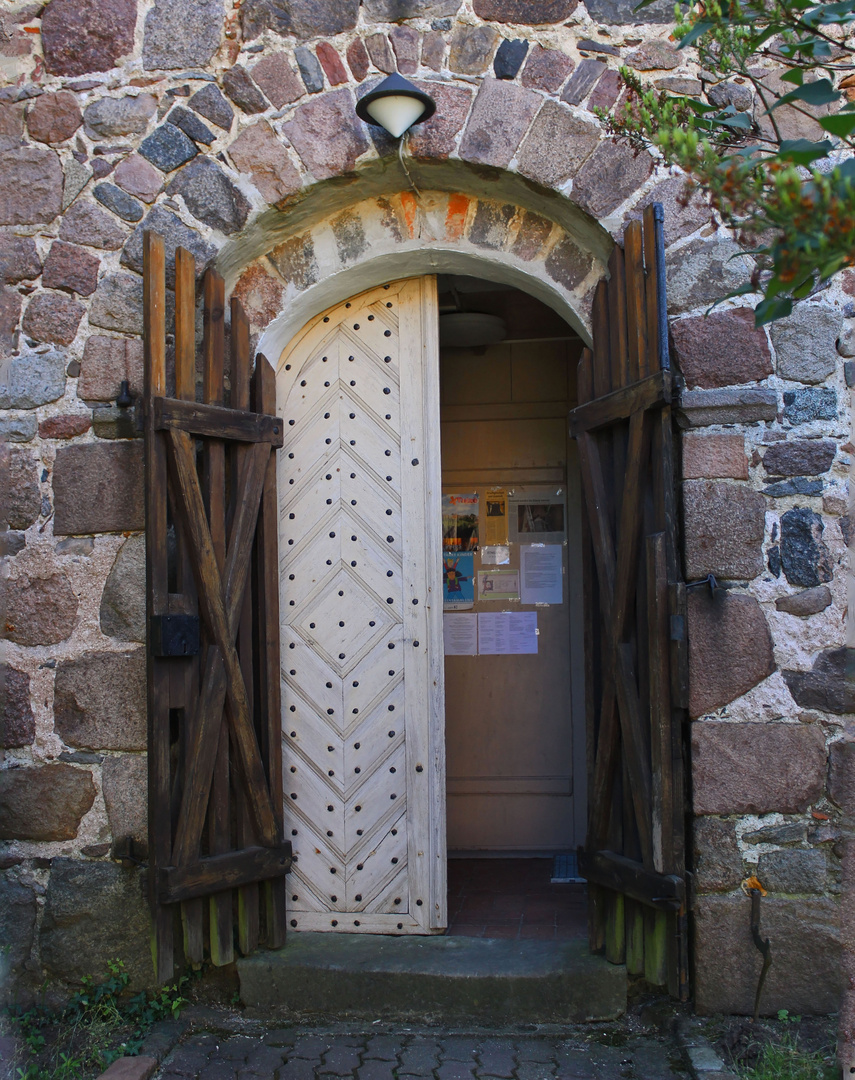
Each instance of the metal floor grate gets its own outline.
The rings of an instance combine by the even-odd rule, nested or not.
[[[586,880],[578,875],[577,855],[574,853],[569,854],[560,854],[554,856],[551,883],[582,883]]]

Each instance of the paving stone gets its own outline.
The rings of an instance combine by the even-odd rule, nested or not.
[[[671,321],[670,329],[676,359],[689,387],[707,389],[763,380],[772,373],[771,354],[764,330],[755,328],[753,310],[748,307]]]
[[[3,373],[3,382],[0,386],[0,408],[11,409],[31,409],[59,399],[65,393],[67,359],[63,353],[53,350],[42,352],[25,352],[13,357]]]
[[[391,30],[389,37],[396,58],[398,71],[405,76],[415,74],[418,69],[419,59],[419,33],[411,27],[403,26],[397,26]],[[345,81],[344,77],[338,81]],[[319,57],[321,46],[319,46]]]
[[[542,1063],[525,1061],[521,1061],[518,1065],[514,1074],[516,1080],[549,1080],[556,1076],[556,1066],[551,1063]]]
[[[742,857],[737,843],[734,822],[716,817],[707,816],[694,818],[692,839],[694,855],[694,873],[698,892],[716,892],[729,891],[737,887],[744,877]]]
[[[689,716],[696,717],[715,711],[744,694],[776,670],[771,635],[761,606],[754,597],[718,590],[713,597],[705,590],[691,590],[688,598]]]
[[[689,580],[700,579],[711,573],[719,578],[749,580],[763,572],[762,546],[765,526],[765,501],[763,496],[746,485],[697,480],[683,482],[686,575]]]
[[[570,16],[576,8],[578,0],[474,0],[474,12],[484,20],[522,25],[544,25],[562,22]]]
[[[187,207],[194,216],[210,227],[228,235],[241,229],[246,222],[250,209],[250,203],[214,162],[207,158],[201,158],[184,167],[167,187],[167,194],[182,196]]]
[[[67,746],[89,750],[145,750],[146,744],[145,650],[139,649],[132,652],[88,653],[74,660],[64,660],[57,663],[54,696],[55,729]]]
[[[358,1068],[360,1064],[360,1054],[358,1048],[340,1045],[334,1045],[324,1053],[324,1063],[319,1071],[320,1075],[329,1074],[340,1076]],[[382,1067],[388,1074],[392,1080],[391,1068],[383,1062]]]
[[[40,438],[47,439],[70,439],[86,433],[92,426],[91,418],[87,415],[74,415],[70,414],[50,417],[39,422],[38,430]]]
[[[198,91],[188,100],[189,107],[225,131],[230,131],[234,116],[234,111],[215,84],[209,84]]]
[[[196,265],[196,276],[198,280],[217,252],[214,245],[203,240],[200,234],[183,223],[176,215],[159,206],[155,206],[135,230],[125,247],[120,262],[141,275],[143,270],[143,236],[146,229],[154,230],[163,238],[166,261],[166,280],[168,288],[174,288],[175,278],[174,263],[175,251],[178,246],[186,248],[194,257]]]
[[[494,57],[493,68],[495,76],[500,79],[514,79],[522,66],[529,48],[529,42],[523,39],[503,39]]]
[[[84,306],[76,300],[54,293],[37,293],[29,302],[25,311],[21,327],[27,335],[37,341],[63,345],[68,345],[73,341],[85,310]]]
[[[368,142],[362,128],[354,125],[352,119],[353,103],[349,89],[340,89],[298,106],[291,120],[283,126],[283,132],[297,151],[307,168],[317,181],[352,171],[358,157],[368,149]]]
[[[576,67],[561,96],[561,100],[573,105],[579,105],[585,99],[607,69],[606,65],[602,61],[591,59],[583,59]]]
[[[474,1064],[455,1060],[450,1060],[445,1062],[437,1068],[434,1075],[439,1080],[468,1080],[475,1075],[475,1068]]]
[[[500,39],[499,33],[495,28],[486,25],[472,26],[458,24],[453,32],[450,44],[449,67],[452,72],[468,75],[481,75],[486,72]]]
[[[441,1048],[437,1041],[423,1037],[415,1036],[409,1042],[407,1046],[400,1054],[400,1073],[422,1076],[432,1076],[434,1069],[438,1067]]]
[[[835,420],[837,416],[837,399],[836,390],[829,388],[811,388],[784,392],[784,420],[794,426],[819,420]]]
[[[254,184],[264,199],[274,205],[300,189],[300,177],[281,141],[266,121],[261,121],[246,128],[229,148],[231,159],[238,171],[251,174]]]
[[[170,112],[167,119],[197,143],[201,143],[207,146],[214,141],[215,135],[194,113],[180,106],[175,106]]]
[[[559,50],[546,48],[538,44],[533,44],[520,79],[524,87],[543,91],[552,95],[559,89],[575,66],[572,59]]]
[[[137,8],[136,0],[51,0],[44,9],[41,19],[41,41],[47,71],[52,74],[72,77],[94,72],[107,71],[116,66],[119,59],[133,53]]]
[[[572,195],[573,200],[595,217],[603,217],[612,212],[645,182],[653,170],[653,159],[647,152],[637,153],[628,147],[607,141],[601,143],[585,162],[574,180]]]
[[[43,285],[48,288],[64,290],[86,296],[94,292],[97,284],[100,259],[81,248],[56,239],[52,244],[44,266],[43,277]]]
[[[130,95],[122,97],[104,97],[88,105],[84,111],[85,132],[92,138],[108,138],[144,133],[147,129],[150,121],[157,109],[157,99],[152,95],[145,92],[134,96]]]
[[[693,434],[685,433],[682,439],[682,457],[683,479],[708,479],[727,478],[748,480],[748,462],[743,434]]]
[[[813,587],[832,580],[833,574],[833,562],[829,551],[822,538],[824,527],[821,516],[806,507],[796,507],[781,515],[781,557],[783,569],[788,582],[792,585]]]
[[[71,635],[77,622],[78,600],[66,576],[61,573],[38,576],[22,573],[6,582],[6,635],[10,641],[24,646],[56,644],[65,640]]]
[[[627,54],[626,61],[627,65],[641,71],[659,70],[664,69],[669,70],[678,67],[681,62],[681,55],[677,48],[669,42],[661,39],[652,39],[645,42]]]
[[[251,68],[251,76],[272,104],[278,109],[302,97],[305,92],[303,84],[289,62],[286,54],[280,52],[267,55]]]
[[[415,85],[420,89],[430,92],[437,104],[437,110],[434,117],[414,128],[409,137],[408,149],[414,157],[434,158],[447,158],[453,151],[457,135],[463,126],[469,111],[472,99],[472,91],[467,88],[448,86],[438,83],[430,83],[416,81]]]
[[[134,154],[120,162],[113,175],[116,183],[129,194],[147,203],[152,203],[162,188],[163,182],[163,176],[155,167],[138,155]],[[139,220],[130,218],[126,220]]]
[[[363,1056],[366,1060],[375,1059],[393,1062],[397,1060],[398,1053],[403,1051],[404,1039],[396,1035],[376,1035],[367,1039],[364,1046]]]
[[[370,1060],[360,1067],[357,1074],[360,1080],[396,1080],[399,1074],[394,1062],[377,1060]],[[318,1072],[320,1076],[327,1075],[322,1069]],[[341,1076],[341,1073],[337,1072],[332,1075]]]
[[[106,444],[95,443],[62,448],[57,451],[53,478],[55,511],[54,522],[54,535],[85,534],[108,532],[137,531],[144,527],[143,498],[143,461],[142,446],[139,440]]]
[[[348,45],[346,52],[347,61],[353,75],[357,82],[362,82],[367,75],[370,67],[370,59],[364,44],[361,38],[357,38]]]
[[[198,149],[195,144],[183,131],[169,123],[164,123],[143,141],[139,148],[139,153],[163,172],[171,172],[197,155]]]
[[[31,745],[35,736],[35,721],[30,698],[30,676],[6,664],[0,675],[3,687],[2,700],[3,745],[5,749],[24,747]]]
[[[683,391],[680,397],[677,420],[684,427],[702,427],[712,425],[749,424],[776,419],[778,403],[777,391],[771,389],[720,389],[708,390]]]
[[[806,589],[798,593],[778,598],[776,602],[776,610],[802,617],[806,617],[821,612],[831,605],[832,601],[831,592],[825,584],[811,588]]]
[[[851,652],[844,647],[820,652],[810,672],[784,671],[783,676],[796,704],[805,709],[817,709],[837,715],[844,715],[855,711],[855,690],[853,686]]]
[[[279,1076],[280,1080],[316,1080],[316,1075],[315,1068],[320,1067],[321,1062],[320,1058],[309,1060],[298,1058],[294,1058],[288,1060],[279,1071]]]
[[[81,819],[93,804],[96,792],[90,771],[63,764],[50,765],[0,770],[0,840],[39,841],[69,840],[76,837]]]
[[[381,33],[376,33],[368,36],[365,40],[365,45],[371,61],[378,70],[386,74],[392,73],[395,69],[395,65],[387,37]]]
[[[692,768],[695,814],[734,814],[793,813],[802,812],[820,796],[825,784],[826,760],[825,740],[820,725],[791,723],[740,723],[703,721],[692,724]]]
[[[40,275],[42,267],[34,242],[30,237],[21,237],[11,234],[0,234],[0,279],[7,284],[12,284],[25,280],[32,280]]]
[[[0,225],[12,225],[50,223],[60,212],[62,196],[63,174],[57,154],[53,151],[39,147],[22,147],[0,153]]]
[[[326,0],[245,0],[241,7],[241,24],[244,38],[251,41],[267,28],[282,36],[294,35],[299,39],[309,39],[319,37],[332,37],[355,28],[359,12],[359,0],[340,0],[333,4]]]
[[[754,266],[753,261],[747,256],[739,257],[742,253],[740,248],[730,240],[695,240],[668,258],[666,269],[669,313],[674,314],[709,305],[748,282]]]
[[[464,160],[502,167],[507,167],[518,148],[541,103],[541,98],[537,93],[507,82],[485,78],[479,90],[461,143],[460,154]]]
[[[773,444],[766,452],[763,459],[763,466],[767,473],[783,476],[802,476],[817,475],[825,472],[830,468],[836,453],[836,444],[829,440],[792,440]]]
[[[143,284],[141,279],[129,274],[119,273],[106,276],[101,279],[91,302],[89,312],[89,326],[140,335],[143,333],[142,305],[143,301]]]
[[[547,101],[542,107],[524,140],[519,152],[519,168],[521,172],[548,187],[558,187],[575,175],[597,146],[600,138],[600,129],[597,125],[578,118],[566,107],[556,101]]]
[[[446,43],[442,34],[436,31],[431,31],[423,35],[421,47],[421,61],[423,65],[437,72],[442,70],[446,47]]]
[[[248,114],[254,114],[263,112],[268,108],[267,103],[247,71],[240,65],[236,65],[223,74],[222,82],[225,93],[242,111]]]
[[[822,383],[834,372],[837,361],[836,342],[842,326],[842,319],[840,313],[822,304],[802,303],[796,305],[792,315],[771,324],[770,331],[776,353],[777,371],[780,377],[811,384]]]
[[[30,136],[37,141],[52,144],[64,142],[72,136],[82,124],[83,120],[75,95],[68,91],[61,90],[55,93],[46,93],[37,98],[27,117],[27,126]]]
[[[117,250],[125,241],[126,233],[115,221],[112,217],[89,202],[79,202],[70,207],[64,216],[59,233],[60,238],[67,241],[107,250]]]
[[[223,0],[157,0],[145,18],[142,56],[144,69],[179,70],[190,67],[204,68],[219,47],[223,30],[224,6]]]

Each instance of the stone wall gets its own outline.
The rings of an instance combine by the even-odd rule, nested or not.
[[[393,273],[426,272],[429,264],[497,275],[546,299],[585,335],[592,290],[624,225],[654,198],[665,204],[674,356],[684,374],[682,475],[687,579],[716,575],[719,590],[692,590],[690,616],[694,779],[698,1004],[704,1009],[749,1007],[757,966],[747,943],[748,907],[738,882],[755,871],[770,891],[763,910],[769,933],[793,950],[770,975],[767,1005],[807,1011],[835,1006],[841,814],[852,799],[852,691],[844,679],[850,401],[842,356],[855,355],[855,279],[844,279],[770,331],[755,331],[746,311],[726,306],[704,321],[706,306],[740,282],[750,267],[704,205],[682,199],[683,181],[654,160],[605,140],[594,110],[621,99],[618,65],[628,62],[663,90],[700,91],[698,65],[668,40],[669,4],[662,0],[635,17],[630,0],[219,0],[12,0],[0,14],[0,66],[10,85],[0,91],[0,399],[6,520],[4,755],[0,775],[0,934],[15,944],[8,960],[19,987],[73,982],[121,954],[140,983],[151,979],[139,868],[145,845],[142,459],[136,408],[117,405],[123,380],[136,400],[142,388],[142,231],[150,227],[194,252],[200,270],[215,261],[248,309],[254,337],[271,355],[310,314]],[[409,140],[409,177],[385,135],[354,118],[355,97],[395,69],[429,88],[440,107]],[[734,83],[705,89],[742,109],[755,108],[748,88]],[[781,110],[791,136],[813,135],[811,119]]]

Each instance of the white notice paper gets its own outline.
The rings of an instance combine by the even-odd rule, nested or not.
[[[490,612],[478,614],[479,655],[498,654],[510,655],[533,654],[538,653],[537,632],[537,612]]]
[[[520,545],[521,571],[521,601],[525,604],[545,603],[550,604],[561,604],[563,600],[563,584],[562,580],[563,560],[563,546],[559,544],[536,545]]]
[[[444,655],[465,655],[472,656],[477,655],[477,617],[475,613],[457,613],[443,616]]]

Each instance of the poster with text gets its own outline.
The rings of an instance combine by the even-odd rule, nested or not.
[[[474,604],[474,552],[464,552],[459,554],[443,553],[443,602],[444,610],[458,610],[472,608]]]
[[[477,493],[464,493],[442,495],[442,528],[444,552],[468,552],[477,550],[479,541],[478,533],[479,527],[479,497]]]
[[[488,545],[506,545],[508,541],[508,501],[506,489],[491,489],[486,492],[485,497],[486,510],[484,543]]]

